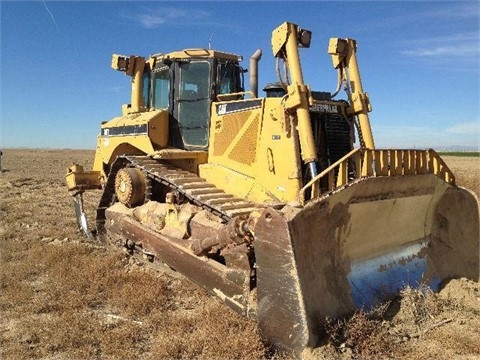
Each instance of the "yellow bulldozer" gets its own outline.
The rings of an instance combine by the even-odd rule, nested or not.
[[[258,97],[258,63],[262,55],[260,48],[250,57],[249,90],[245,90],[242,57],[231,53],[199,48],[156,54],[149,57],[113,55],[112,67],[132,78],[131,104],[123,105],[122,115],[101,124],[92,171],[85,171],[81,165],[73,164],[66,176],[68,190],[74,198],[79,228],[90,238],[105,239],[163,262],[207,289],[236,311],[257,321],[261,335],[274,346],[300,351],[315,345],[319,339],[322,319],[339,317],[359,308],[367,309],[395,296],[406,286],[427,285],[437,291],[444,281],[458,276],[479,281],[479,220],[478,201],[471,192],[455,185],[455,176],[434,150],[375,149],[368,114],[371,110],[368,94],[363,90],[358,64],[355,39],[331,38],[327,47],[338,75],[338,86],[334,93],[313,90],[304,82],[298,49],[310,47],[312,32],[286,21],[272,32],[272,48],[276,61],[278,81],[265,87],[266,97]],[[103,189],[96,215],[96,229],[92,230],[87,223],[82,194],[91,189]],[[346,91],[345,99],[335,99],[342,88]]]

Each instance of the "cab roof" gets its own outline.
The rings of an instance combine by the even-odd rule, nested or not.
[[[195,48],[191,49],[186,49],[164,54],[160,53],[151,55],[151,58],[153,58],[157,61],[168,59],[174,60],[179,59],[202,58],[220,58],[220,59],[237,61],[239,62],[243,60],[242,56],[230,53],[214,50],[209,50],[202,48]]]

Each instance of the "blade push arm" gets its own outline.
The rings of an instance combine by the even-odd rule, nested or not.
[[[329,44],[328,52],[332,57],[333,65],[340,73],[341,81],[345,80],[349,89],[348,93],[351,113],[358,116],[360,134],[366,148],[374,149],[375,147],[368,114],[371,110],[371,106],[368,95],[363,90],[356,54],[356,41],[352,39],[347,39],[331,38]]]
[[[302,159],[309,167],[312,179],[317,175],[316,161],[317,161],[316,151],[309,113],[309,105],[312,101],[309,87],[304,83],[298,51],[299,47],[310,47],[311,32],[307,30],[302,29],[297,25],[291,23],[285,22],[272,32],[272,48],[274,57],[284,59],[288,67],[291,78],[291,84],[287,86],[288,93],[284,105],[287,110],[295,110],[298,121],[298,129]]]

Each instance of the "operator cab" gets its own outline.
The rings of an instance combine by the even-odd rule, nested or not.
[[[242,58],[236,55],[203,49],[191,49],[163,55],[156,55],[153,69],[146,69],[144,78],[144,102],[154,109],[168,109],[169,117],[170,146],[177,148],[189,150],[208,150],[210,111],[212,101],[218,101],[218,95],[244,92],[243,75],[244,71],[239,64]],[[145,81],[150,76],[150,81]]]

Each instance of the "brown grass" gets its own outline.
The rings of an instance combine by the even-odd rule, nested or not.
[[[72,202],[64,186],[64,174],[73,159],[91,169],[94,151],[48,150],[4,150],[3,165],[6,170],[0,176],[0,359],[164,359],[240,359],[289,358],[288,355],[273,352],[261,341],[254,322],[246,320],[200,288],[163,266],[140,262],[120,251],[87,242],[77,231]],[[360,312],[347,319],[325,322],[327,346],[315,350],[319,358],[405,358],[410,359],[459,355],[480,356],[477,335],[480,331],[480,313],[475,305],[480,293],[469,282],[442,294],[404,293],[392,318],[384,311],[380,317]],[[459,184],[471,188],[479,195],[480,169],[474,159],[445,158],[448,165],[454,169]],[[91,192],[85,196],[87,214],[93,214],[100,192]],[[409,336],[427,328],[446,317],[452,317],[453,321],[414,338]],[[470,301],[456,297],[452,294],[464,294]],[[443,344],[448,344],[449,350],[442,349]]]
[[[449,168],[452,170],[456,178],[456,181],[458,185],[465,187],[471,190],[476,194],[477,198],[480,198],[480,157],[469,157],[449,156],[445,156],[444,159]]]
[[[118,359],[143,358],[147,359],[170,358],[184,359],[199,358],[263,358],[268,351],[260,340],[255,324],[228,309],[217,299],[165,267],[144,264],[126,256],[123,252],[86,242],[77,231],[71,199],[64,186],[63,175],[73,159],[91,168],[93,151],[15,150],[4,151],[3,165],[6,170],[0,176],[0,250],[0,359],[50,358],[61,359],[111,358]],[[85,196],[87,210],[92,214],[98,200],[99,192]]]

